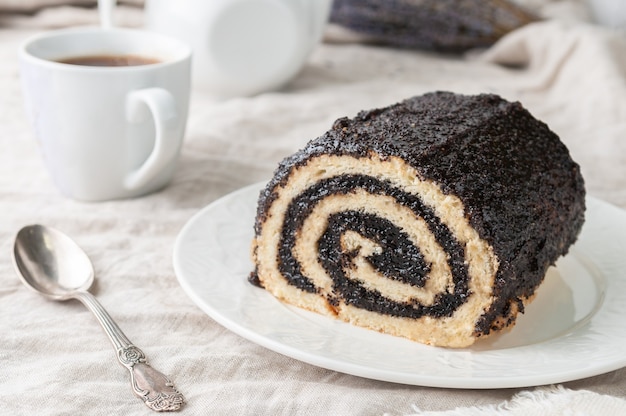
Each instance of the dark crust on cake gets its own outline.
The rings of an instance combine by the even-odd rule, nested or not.
[[[492,322],[509,307],[510,302],[531,297],[543,278],[548,267],[574,243],[584,221],[584,185],[579,166],[572,160],[566,147],[545,124],[537,120],[519,103],[510,103],[495,95],[466,96],[445,92],[436,92],[413,98],[385,108],[361,112],[354,119],[343,118],[336,121],[330,131],[308,143],[305,148],[281,162],[274,176],[260,196],[255,227],[255,232],[259,234],[268,209],[275,197],[273,188],[287,181],[292,168],[305,165],[309,158],[328,154],[366,159],[372,153],[401,158],[418,171],[422,178],[436,182],[444,192],[455,195],[462,201],[470,224],[492,247],[500,263],[494,287],[495,302],[476,326],[476,334],[488,334]]]

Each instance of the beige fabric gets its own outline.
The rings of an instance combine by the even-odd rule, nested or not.
[[[624,410],[624,401],[613,397],[598,395],[588,391],[577,391],[566,389],[561,386],[550,386],[530,391],[523,391],[516,394],[512,399],[495,406],[476,406],[468,408],[459,408],[448,411],[438,412],[422,411],[417,407],[415,413],[409,416],[532,416],[561,415],[565,416],[574,415],[578,416],[595,415],[622,415]]]
[[[93,291],[129,336],[145,351],[154,366],[172,377],[189,401],[183,414],[362,415],[401,415],[424,411],[449,411],[459,407],[496,406],[520,392],[525,396],[536,389],[452,390],[408,386],[369,380],[317,368],[267,350],[229,332],[202,313],[179,287],[172,268],[172,250],[175,237],[188,219],[206,204],[244,185],[268,178],[279,160],[328,128],[334,119],[368,108],[386,105],[409,96],[438,89],[468,93],[493,92],[521,101],[538,117],[546,121],[561,136],[581,164],[590,194],[626,208],[626,39],[624,35],[581,23],[546,21],[513,33],[489,51],[458,59],[426,53],[369,47],[356,44],[325,44],[318,47],[298,77],[283,91],[220,102],[200,91],[194,91],[187,134],[179,169],[171,185],[161,192],[134,200],[86,204],[66,199],[57,192],[43,166],[34,137],[23,113],[15,48],[27,36],[45,27],[97,21],[93,10],[62,7],[40,11],[32,17],[2,15],[0,34],[0,305],[0,413],[10,415],[151,415],[130,392],[126,371],[116,363],[112,348],[90,314],[79,303],[51,303],[26,290],[15,276],[9,255],[14,234],[24,224],[39,222],[60,228],[73,236],[92,258],[99,279]],[[626,414],[626,368],[588,379],[565,383],[569,395],[593,401],[595,411],[579,410],[574,403],[559,414]],[[142,21],[137,9],[126,8],[120,17],[134,23]],[[559,404],[559,391],[547,403]],[[477,414],[465,409],[454,414]]]

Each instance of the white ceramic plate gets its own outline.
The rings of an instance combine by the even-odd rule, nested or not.
[[[279,353],[324,368],[372,379],[424,386],[456,388],[498,388],[521,387],[563,382],[596,375],[626,366],[626,321],[622,318],[626,308],[626,212],[594,198],[588,198],[586,223],[575,247],[550,270],[534,301],[511,331],[479,342],[467,349],[447,349],[428,346],[361,328],[282,304],[267,292],[250,284],[246,279],[253,268],[249,254],[258,194],[263,185],[255,184],[223,197],[198,212],[181,230],[174,248],[174,267],[181,286],[196,304],[217,322],[243,337]]]

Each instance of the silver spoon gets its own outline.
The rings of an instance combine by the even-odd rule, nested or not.
[[[133,345],[93,295],[87,291],[94,281],[95,274],[90,260],[78,245],[66,235],[57,230],[40,225],[30,225],[21,229],[16,236],[13,253],[13,260],[19,276],[25,285],[48,298],[61,301],[72,299],[77,299],[93,312],[116,350],[118,361],[130,371],[132,389],[135,394],[144,401],[149,408],[156,411],[171,411],[180,409],[185,399],[168,378],[148,365],[145,355],[140,349]]]

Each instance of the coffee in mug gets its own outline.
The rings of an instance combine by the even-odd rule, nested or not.
[[[74,65],[93,66],[115,67],[120,66],[134,66],[154,64],[161,61],[155,58],[154,58],[137,55],[90,55],[88,56],[76,56],[64,58],[57,61],[57,62]]]

